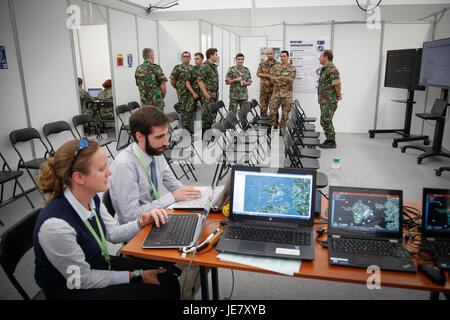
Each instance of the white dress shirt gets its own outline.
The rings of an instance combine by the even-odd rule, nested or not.
[[[87,289],[104,288],[108,286],[129,283],[129,271],[92,270],[87,262],[83,251],[76,241],[76,231],[64,220],[56,218],[50,218],[43,223],[38,233],[38,238],[40,245],[46,256],[51,263],[61,274],[64,278],[68,279],[74,273],[68,273],[69,267],[78,266],[80,271],[80,289]],[[105,226],[105,236],[107,241],[114,243],[126,242],[133,238],[140,230],[136,220],[124,225],[119,225],[107,211],[106,207],[101,202],[100,214]],[[67,187],[64,192],[64,196],[78,214],[83,222],[95,216],[93,210],[90,211],[83,207]],[[95,208],[94,200],[92,199],[90,205],[91,209]]]
[[[163,155],[151,157],[141,150],[136,143],[132,143],[128,147],[118,154],[110,167],[112,174],[109,178],[109,190],[112,204],[115,210],[121,224],[138,219],[143,213],[155,208],[164,208],[175,202],[172,193],[183,185],[174,175]],[[160,197],[157,201],[146,173],[142,167],[133,150],[133,144],[139,153],[143,161],[148,167],[149,172],[151,172],[151,164],[154,160],[156,164],[156,173]],[[169,192],[161,196],[161,186],[164,186]]]

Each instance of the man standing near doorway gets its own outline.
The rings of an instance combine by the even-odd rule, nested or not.
[[[257,72],[257,76],[261,79],[260,82],[260,98],[261,116],[266,117],[267,115],[267,111],[273,91],[273,84],[270,79],[270,73],[273,67],[280,63],[274,59],[275,54],[273,48],[269,48],[267,52],[267,60],[259,64]]]
[[[199,70],[197,82],[198,82],[201,92],[201,98],[203,111],[202,120],[202,128],[203,132],[210,128],[215,120],[217,113],[211,113],[207,108],[208,104],[218,101],[219,79],[217,65],[219,57],[218,52],[216,48],[211,48],[206,51],[206,62],[202,64]]]
[[[341,85],[339,72],[332,62],[333,58],[333,54],[331,50],[324,50],[321,54],[319,59],[320,63],[323,67],[320,75],[318,87],[318,101],[320,105],[321,113],[321,120],[320,122],[325,134],[326,140],[318,147],[325,148],[336,148],[335,132],[332,120],[337,107],[338,100],[342,100]]]
[[[237,112],[238,106],[242,108],[244,104],[248,102],[248,93],[247,86],[252,85],[251,75],[249,69],[243,65],[244,63],[244,56],[241,52],[236,55],[236,66],[230,67],[226,75],[226,79],[225,81],[227,85],[230,85],[230,95],[229,93],[230,101],[229,110],[233,112]],[[246,123],[246,119],[242,120]]]
[[[193,68],[190,64],[191,57],[190,52],[186,51],[182,53],[182,64],[175,66],[171,74],[170,79],[171,85],[176,89],[178,97],[178,106],[175,110],[180,113],[183,126],[187,129],[189,129],[191,125],[192,117],[195,110],[195,95],[198,99],[197,95],[188,82],[190,81],[192,73]]]
[[[145,48],[143,51],[143,55],[144,63],[137,67],[135,74],[136,84],[138,86],[140,94],[142,106],[153,106],[163,110],[165,106],[164,99],[166,92],[166,84],[167,80],[160,66],[154,63],[154,51],[150,48]]]
[[[289,64],[289,51],[282,51],[280,56],[281,60],[281,64],[278,64],[273,67],[270,74],[270,78],[273,85],[273,92],[270,104],[270,111],[271,125],[276,129],[278,125],[278,110],[281,103],[282,115],[279,123],[280,127],[280,134],[281,136],[282,129],[286,127],[291,107],[293,95],[293,84],[296,74],[296,68]]]

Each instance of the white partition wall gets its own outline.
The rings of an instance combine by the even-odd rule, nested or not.
[[[373,117],[375,110],[377,90],[379,52],[380,38],[380,30],[369,30],[365,24],[344,24],[335,26],[334,39],[334,57],[333,61],[340,72],[342,86],[343,100],[338,103],[338,108],[333,121],[336,131],[341,132],[358,132],[363,133],[373,126]],[[311,105],[315,110],[317,116],[319,116],[319,105],[316,99]],[[403,105],[399,107],[404,109]]]
[[[140,101],[138,88],[137,88],[134,75],[138,64],[138,49],[137,38],[136,21],[134,15],[108,8],[111,56],[113,70],[113,84],[114,106],[125,104],[131,101]],[[117,66],[117,58],[118,54],[122,54],[123,58],[123,66]],[[127,58],[128,54],[131,54],[133,58],[133,63],[132,67],[128,67]]]
[[[213,26],[212,30],[212,47],[217,49],[218,50],[219,58],[219,64],[217,69],[219,76],[219,100],[223,100],[223,91],[225,86],[226,86],[224,82],[225,80],[223,73],[224,60],[223,47],[223,29],[215,26]],[[206,55],[205,58],[206,60]]]
[[[255,99],[259,102],[259,97],[260,79],[256,75],[257,71],[260,61],[260,47],[267,47],[267,37],[256,36],[254,37],[240,37],[240,52],[244,54],[245,58],[245,64],[247,68],[249,68],[253,82],[251,86],[248,88],[249,100]]]
[[[229,90],[230,86],[225,84],[226,75],[228,71],[228,70],[231,66],[235,65],[234,58],[234,54],[233,57],[230,53],[230,32],[226,30],[223,30],[223,34],[222,57],[222,82],[223,88],[221,101],[222,99],[227,107],[229,104]]]
[[[200,28],[201,36],[200,34],[201,40],[201,48],[200,50],[204,55],[207,49],[212,47],[212,25],[208,23],[201,21],[200,22]]]
[[[147,47],[153,49],[155,53],[155,63],[159,64],[159,56],[158,41],[157,26],[157,22],[139,17],[137,17],[138,44],[138,56],[136,61],[139,61],[139,65],[143,63],[142,50]]]
[[[385,27],[381,71],[379,104],[377,118],[377,129],[403,128],[405,116],[406,104],[397,103],[392,101],[392,99],[398,99],[405,100],[407,97],[407,89],[385,88],[384,85],[386,58],[386,52],[389,50],[415,48],[421,48],[424,41],[431,40],[432,34],[432,29],[431,24],[386,24]],[[416,103],[413,108],[413,113],[424,112],[425,106],[425,91],[415,91],[414,99]],[[413,115],[411,126],[411,134],[420,134],[422,129],[422,120]]]
[[[162,54],[160,56],[160,64],[165,75],[169,81],[167,84],[167,94],[165,98],[165,112],[170,112],[174,110],[173,107],[178,100],[176,91],[170,84],[170,74],[175,66],[181,63],[181,55],[183,51],[187,51],[191,52],[191,57],[196,52],[200,51],[200,24],[196,21],[158,21],[158,27],[159,49]]]

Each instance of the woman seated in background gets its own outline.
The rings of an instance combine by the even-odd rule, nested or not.
[[[112,88],[112,84],[110,79],[108,79],[102,85],[104,89],[99,93],[98,98],[101,101],[107,102],[111,102],[113,101]]]
[[[179,285],[177,277],[170,272],[159,268],[150,262],[128,259],[109,255],[106,240],[115,243],[130,241],[145,225],[155,222],[156,227],[167,220],[167,213],[161,209],[155,209],[143,214],[140,218],[120,226],[108,212],[97,193],[108,190],[108,178],[111,174],[107,164],[106,154],[96,141],[84,139],[72,140],[60,147],[53,158],[49,158],[42,166],[39,178],[39,185],[42,191],[50,194],[45,207],[40,213],[36,223],[33,237],[35,254],[35,277],[38,285],[42,288],[47,299],[179,299]]]

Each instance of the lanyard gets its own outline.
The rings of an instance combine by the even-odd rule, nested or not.
[[[83,221],[87,227],[94,237],[101,249],[104,257],[107,262],[109,263],[111,259],[110,258],[107,247],[106,241],[103,230],[95,209],[94,208],[94,212],[101,238],[101,241],[97,234],[88,220]]]
[[[139,162],[141,166],[145,172],[147,176],[149,182],[151,186],[156,200],[160,199],[159,198],[159,193],[157,189],[155,187],[151,178],[151,176],[147,166],[145,164],[139,152],[136,148],[136,146],[134,143],[132,146],[133,151]],[[155,159],[152,160],[155,161]]]

